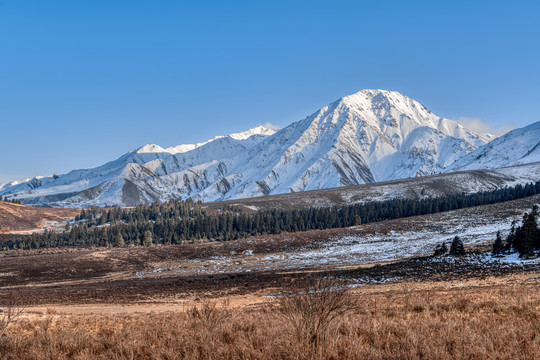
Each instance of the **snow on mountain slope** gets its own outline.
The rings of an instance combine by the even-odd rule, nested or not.
[[[306,118],[277,131],[260,126],[241,133],[215,137],[203,143],[182,145],[164,149],[156,145],[148,144],[130,152],[115,160],[94,169],[76,170],[58,177],[36,179],[5,185],[0,194],[18,198],[27,203],[61,206],[116,205],[132,205],[141,202],[164,201],[168,199],[193,197],[206,201],[230,199],[368,183],[440,173],[457,160],[464,157],[489,141],[491,137],[473,133],[456,122],[436,116],[420,103],[395,91],[375,90],[363,90],[333,102]]]
[[[303,120],[293,124],[257,145],[243,158],[238,159],[225,179],[230,188],[225,194],[215,185],[204,190],[199,196],[205,200],[238,198],[366,183],[438,173],[453,162],[487,142],[487,138],[470,132],[454,121],[438,117],[421,104],[397,92],[378,90],[363,90],[357,93],[340,99]]]
[[[0,189],[0,193],[11,198],[16,198],[28,204],[59,206],[122,205],[133,205],[143,202],[150,202],[165,198],[144,183],[150,179],[157,176],[180,171],[202,165],[197,162],[207,159],[211,163],[213,158],[223,155],[234,156],[250,148],[276,131],[259,126],[246,132],[216,137],[204,143],[197,144],[192,151],[181,153],[162,148],[153,144],[147,144],[129,152],[115,160],[93,169],[74,170],[64,175],[57,176],[39,177],[9,183]],[[189,176],[192,182],[197,182],[198,175],[192,170],[185,178],[189,183]],[[162,186],[162,191],[170,192]]]
[[[180,145],[172,147],[166,149],[166,151],[172,153],[172,154],[183,153],[193,150],[216,140],[226,138],[243,141],[243,145],[248,148],[256,144],[265,137],[273,135],[277,130],[267,128],[263,126],[258,126],[243,132],[238,133],[234,133],[227,135],[221,136],[217,136],[207,141],[201,143],[193,144],[188,144]]]
[[[481,147],[475,151],[457,161],[448,168],[445,172],[454,171],[480,169],[491,169],[508,166],[531,163],[540,161],[540,122],[537,122],[523,128],[513,130],[502,136]]]

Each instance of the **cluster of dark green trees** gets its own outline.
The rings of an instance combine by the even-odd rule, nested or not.
[[[21,201],[19,200],[14,199],[10,200],[7,196],[5,197],[0,196],[0,201],[1,201],[9,203],[17,204],[21,204]]]
[[[435,248],[434,255],[434,256],[438,256],[447,254],[448,253],[453,256],[461,256],[466,254],[465,248],[463,243],[460,237],[456,235],[453,240],[449,250],[445,242]]]
[[[65,233],[57,233],[48,230],[42,234],[35,233],[29,236],[20,236],[4,240],[2,244],[2,249],[24,249],[65,246],[113,246],[165,244],[178,244],[203,239],[225,241],[260,234],[278,234],[284,231],[291,232],[344,227],[385,220],[439,212],[518,199],[540,193],[540,182],[473,194],[457,194],[436,198],[416,199],[399,199],[338,207],[289,210],[276,209],[259,211],[253,214],[246,214],[233,207],[225,207],[217,214],[206,214],[202,204],[189,199],[185,201],[176,200],[148,205],[140,205],[130,209],[114,208],[92,208],[82,210],[74,224],[67,224]]]
[[[526,258],[534,256],[537,250],[540,257],[540,229],[537,224],[537,218],[539,214],[539,207],[534,205],[531,212],[526,212],[523,216],[521,226],[517,226],[517,221],[513,220],[509,234],[504,242],[500,231],[498,231],[494,242],[492,251],[493,255],[509,254],[513,252],[518,252],[520,256]],[[455,236],[449,250],[445,242],[435,247],[434,256],[438,256],[446,254],[457,256],[465,254],[463,243],[459,236]]]
[[[493,245],[493,254],[496,255],[517,251],[521,257],[529,257],[534,256],[535,251],[539,251],[540,256],[540,230],[537,224],[537,218],[539,214],[539,209],[537,205],[534,205],[531,212],[524,213],[521,226],[517,226],[517,222],[513,220],[511,227],[510,232],[506,239],[506,243],[503,242],[500,232],[497,233],[496,239]]]

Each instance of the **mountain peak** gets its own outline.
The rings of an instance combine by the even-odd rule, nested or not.
[[[417,101],[397,91],[378,89],[363,89],[355,93],[343,97],[339,100],[347,104],[364,103],[368,102],[375,106],[379,107],[383,104],[387,104],[400,107],[407,106],[418,107],[431,113],[426,107]]]
[[[337,108],[341,112],[347,112],[358,119],[385,132],[390,128],[400,128],[407,132],[411,131],[418,127],[428,127],[442,132],[453,137],[460,138],[466,133],[485,142],[493,140],[495,136],[489,133],[481,134],[470,130],[453,120],[441,117],[434,114],[423,104],[397,91],[377,89],[364,89],[355,93],[343,97],[326,108],[330,109]]]
[[[158,153],[167,152],[166,150],[159,146],[151,143],[149,143],[136,149],[133,152],[141,154],[142,153]]]

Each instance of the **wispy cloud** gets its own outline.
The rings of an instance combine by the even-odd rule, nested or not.
[[[276,130],[276,131],[282,129],[279,126],[275,125],[270,122],[266,122],[266,123],[260,125],[262,126],[269,129]]]
[[[515,126],[510,125],[505,125],[500,127],[496,127],[496,128],[489,124],[485,122],[480,118],[466,117],[461,117],[455,120],[468,129],[477,133],[483,134],[488,133],[493,134],[499,136],[515,128]]]

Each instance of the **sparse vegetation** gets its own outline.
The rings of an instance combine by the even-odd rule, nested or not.
[[[347,315],[351,315],[356,310],[358,305],[346,283],[335,278],[325,277],[313,278],[300,288],[290,287],[280,294],[278,298],[278,311],[288,325],[286,328],[292,331],[290,335],[295,339],[298,347],[305,349],[305,353],[313,353],[322,358],[326,357],[326,353],[331,337],[335,337],[337,330],[335,325]]]
[[[47,208],[27,206],[23,206],[6,202],[0,201],[0,226],[2,226],[2,239],[0,239],[0,249],[2,246],[1,241],[6,238],[18,238],[22,236],[9,233],[16,231],[30,231],[40,229],[46,224],[50,223],[58,222],[59,230],[63,230],[65,219],[73,219],[81,210],[75,209]]]
[[[423,291],[406,289],[389,292],[364,293],[358,290],[350,296],[357,310],[336,318],[322,350],[322,343],[312,342],[312,346],[304,347],[294,335],[297,326],[276,313],[275,307],[222,307],[215,305],[197,305],[197,310],[188,310],[184,321],[180,312],[89,315],[71,315],[49,311],[30,314],[10,328],[0,348],[0,358],[16,360],[68,359],[348,359],[415,359],[419,358],[447,360],[454,359],[540,359],[540,323],[539,318],[540,296],[535,284],[514,284],[494,287],[482,287]],[[300,308],[294,306],[282,308],[285,318],[295,318]],[[373,317],[373,297],[377,298],[377,319]]]

